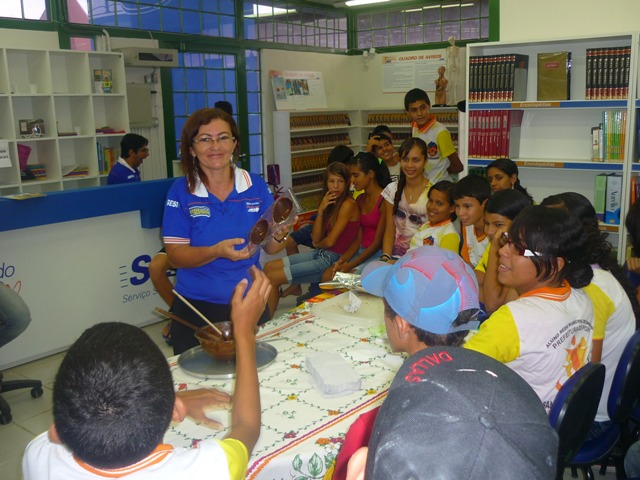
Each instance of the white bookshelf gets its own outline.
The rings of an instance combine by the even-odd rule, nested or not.
[[[107,174],[99,172],[97,142],[118,150],[122,133],[97,134],[96,129],[107,127],[119,132],[128,130],[129,126],[126,96],[126,82],[122,53],[61,50],[46,51],[11,48],[0,48],[0,108],[4,113],[0,119],[0,139],[7,142],[12,166],[0,168],[0,196],[25,192],[36,193],[97,186],[104,182]],[[19,148],[30,149],[28,165],[43,165],[47,174],[44,178],[22,180],[18,152]],[[94,88],[93,69],[110,69],[112,74],[112,92],[105,93]],[[40,119],[44,121],[45,131],[39,137],[21,134],[19,121],[25,119]],[[64,177],[65,173],[75,166],[87,167],[87,174],[82,176]]]

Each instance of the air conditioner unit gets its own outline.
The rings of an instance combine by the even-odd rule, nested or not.
[[[123,53],[125,65],[140,67],[178,67],[178,51],[174,49],[144,48],[142,47],[127,47],[123,48],[113,49]]]

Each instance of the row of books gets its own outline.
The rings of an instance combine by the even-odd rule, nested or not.
[[[326,128],[335,127],[350,126],[351,122],[348,114],[331,114],[327,115],[313,115],[291,116],[290,119],[290,127],[293,129],[316,128]]]
[[[351,144],[349,133],[337,133],[335,134],[318,135],[312,136],[296,137],[292,137],[290,141],[291,147],[291,151],[309,150],[313,149],[328,148],[332,148],[339,144],[344,144],[348,145]]]
[[[469,129],[468,152],[469,158],[500,158],[504,157],[515,158],[519,157],[520,135],[520,129],[524,112],[520,110],[471,110],[469,114]]]
[[[371,113],[367,115],[367,126],[373,126],[382,125],[408,127],[410,126],[410,121],[405,113]],[[458,111],[453,112],[432,112],[432,115],[441,123],[448,126],[458,126]]]
[[[100,174],[107,174],[116,162],[119,156],[119,150],[114,148],[105,146],[98,142],[97,145],[98,169]]]
[[[592,149],[592,161],[601,162],[623,162],[626,137],[626,111],[618,110],[607,110],[602,113],[602,122],[596,127],[592,127],[591,131]]]
[[[603,173],[595,176],[594,208],[599,221],[607,224],[616,225],[620,225],[620,212],[622,184],[622,175],[617,173],[611,174]]]
[[[522,101],[526,99],[527,79],[529,56],[514,53],[513,54],[478,56],[472,56],[469,60],[469,102],[501,102]]]
[[[633,204],[637,202],[640,197],[640,178],[636,176],[632,176],[631,178],[630,195],[631,204]]]
[[[600,99],[625,99],[628,95],[628,90],[630,67],[630,60],[631,46],[624,47],[604,48],[591,48],[586,50],[586,84],[585,99],[591,100]]]

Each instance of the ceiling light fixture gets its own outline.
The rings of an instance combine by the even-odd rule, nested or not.
[[[388,2],[390,0],[348,0],[344,3],[348,6],[355,6],[371,4],[378,3]]]
[[[275,16],[284,15],[288,13],[294,13],[298,12],[294,9],[286,9],[268,6],[257,4],[253,4],[253,14],[244,15],[245,18],[261,18]]]

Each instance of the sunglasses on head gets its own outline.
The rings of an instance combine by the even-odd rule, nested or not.
[[[424,222],[422,218],[418,215],[412,214],[407,215],[407,213],[400,209],[398,209],[396,213],[396,216],[402,219],[404,219],[408,218],[409,221],[415,225],[420,226],[424,224]]]
[[[518,255],[528,257],[541,256],[542,254],[538,252],[532,251],[521,246],[517,244],[512,240],[510,238],[507,232],[503,232],[499,239],[499,243],[501,247],[508,245],[510,249]]]

